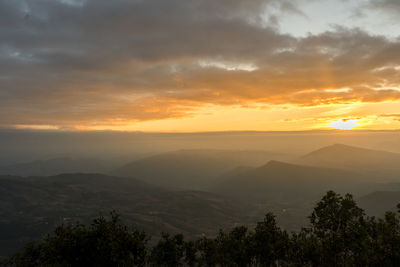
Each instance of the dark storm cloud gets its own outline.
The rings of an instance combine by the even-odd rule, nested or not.
[[[98,123],[103,121],[134,120],[145,120],[189,116],[196,108],[206,104],[230,105],[256,102],[276,104],[289,103],[304,105],[358,101],[373,102],[400,98],[399,91],[394,90],[399,87],[400,43],[381,36],[372,36],[359,29],[338,28],[321,34],[300,38],[280,33],[276,23],[271,23],[271,9],[278,13],[302,13],[291,1],[193,0],[113,0],[39,0],[35,1],[9,0],[0,0],[0,124],[48,124],[65,126],[83,123]],[[326,92],[325,89],[337,89],[348,87],[348,91]],[[254,67],[247,70],[241,65]]]

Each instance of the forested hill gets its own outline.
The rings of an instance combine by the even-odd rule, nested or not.
[[[176,233],[180,232],[192,237],[204,234],[215,234],[219,228],[231,227],[238,223],[243,223],[247,221],[244,214],[249,208],[240,202],[225,198],[212,193],[197,191],[170,191],[133,178],[125,178],[95,174],[63,174],[58,176],[37,177],[0,176],[0,255],[6,255],[13,252],[29,240],[35,240],[48,233],[58,224],[79,221],[86,224],[101,213],[107,213],[112,210],[118,210],[126,222],[145,230],[151,235],[159,235],[161,231]]]
[[[330,190],[315,206],[309,218],[309,225],[295,233],[290,233],[277,226],[274,215],[270,212],[252,230],[242,225],[229,230],[221,230],[217,236],[212,238],[204,236],[196,240],[185,239],[182,234],[172,235],[165,232],[155,245],[149,246],[147,233],[138,229],[132,229],[123,225],[115,213],[108,217],[99,217],[89,226],[78,224],[65,224],[57,228],[54,233],[36,244],[29,244],[19,253],[4,261],[4,265],[15,266],[207,266],[400,266],[400,216],[393,212],[387,212],[383,219],[368,218],[350,195],[342,196]]]

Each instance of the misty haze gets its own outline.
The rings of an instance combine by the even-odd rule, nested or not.
[[[400,1],[394,0],[293,0],[131,0],[0,0],[0,266],[378,266],[400,266]]]

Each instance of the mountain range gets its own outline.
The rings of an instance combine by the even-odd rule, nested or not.
[[[336,144],[331,146],[325,147],[312,152],[297,159],[295,162],[299,164],[323,167],[337,168],[384,176],[381,178],[395,178],[400,171],[400,154],[391,152],[367,149],[340,144]]]
[[[127,177],[137,177],[147,182],[169,188],[188,189],[204,189],[210,187],[223,174],[239,166],[255,166],[260,165],[272,159],[290,159],[291,155],[265,151],[252,151],[240,150],[236,151],[230,150],[180,150],[156,155],[128,163],[112,172],[112,175]]]
[[[61,223],[78,221],[88,222],[99,214],[117,210],[127,222],[156,236],[163,230],[174,233],[181,232],[190,237],[216,234],[219,228],[227,228],[256,221],[270,210],[275,214],[280,225],[289,230],[295,230],[306,222],[306,218],[316,201],[328,190],[334,190],[340,193],[352,193],[369,215],[382,216],[387,209],[396,210],[396,205],[400,200],[400,154],[336,144],[309,153],[300,157],[268,151],[226,150],[181,150],[149,156],[123,164],[113,169],[106,163],[96,160],[61,158],[10,165],[0,169],[0,195],[0,254],[9,252],[30,240],[37,239]]]
[[[107,172],[112,165],[105,161],[94,159],[85,158],[81,159],[75,159],[67,157],[60,157],[44,160],[39,160],[28,162],[13,164],[0,167],[0,175],[32,176],[48,176],[66,173],[100,173]]]

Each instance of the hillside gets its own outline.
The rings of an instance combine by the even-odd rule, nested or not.
[[[329,146],[319,149],[308,154],[295,161],[298,162],[296,163],[314,166],[348,169],[360,172],[371,172],[378,175],[383,174],[388,177],[395,176],[400,170],[400,154],[389,152],[362,148],[339,144]]]
[[[170,152],[149,157],[126,164],[113,172],[114,175],[128,177],[136,177],[150,183],[171,188],[190,189],[203,189],[215,184],[217,178],[224,173],[239,166],[256,166],[273,159],[285,159],[291,157],[287,155],[272,152],[260,151],[222,150],[181,150]]]
[[[383,216],[385,212],[389,210],[393,211],[397,211],[396,205],[400,203],[400,191],[378,191],[371,193],[361,197],[357,200],[360,207],[364,209],[368,215],[373,216]],[[397,187],[398,189],[398,184]]]
[[[94,159],[74,159],[66,157],[60,158],[55,158],[47,160],[39,160],[23,163],[9,165],[0,167],[0,175],[32,176],[48,176],[60,174],[65,173],[100,173],[105,172],[109,170],[110,166],[107,162]]]
[[[216,188],[216,192],[231,196],[235,196],[247,199],[252,199],[254,198],[273,201],[288,202],[295,202],[301,200],[311,200],[317,198],[327,190],[333,190],[351,192],[362,192],[370,186],[365,180],[364,176],[355,172],[347,171],[338,169],[304,166],[275,161],[271,161],[261,167],[244,170],[242,169],[237,172],[232,172],[228,175],[224,176],[224,181]]]
[[[237,223],[247,222],[242,214],[246,206],[210,193],[196,191],[174,192],[165,190],[134,179],[122,178],[93,174],[64,174],[50,177],[32,177],[0,176],[0,252],[10,251],[28,240],[38,238],[56,225],[61,223],[78,221],[87,222],[101,213],[105,214],[115,209],[125,217],[128,224],[133,224],[147,231],[153,235],[157,235],[162,231],[185,233],[189,236],[197,236],[203,233],[213,235],[220,227],[231,227]]]

